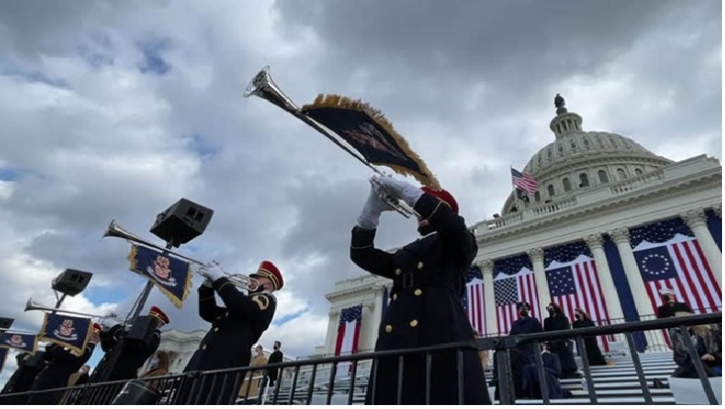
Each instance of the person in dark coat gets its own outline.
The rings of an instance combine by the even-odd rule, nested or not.
[[[41,371],[45,364],[42,358],[43,352],[39,351],[34,353],[36,354],[25,352],[16,355],[16,360],[18,367],[11,377],[6,383],[0,395],[12,394],[24,392],[30,389],[37,374]],[[0,396],[0,404],[5,405],[21,405],[25,403],[28,397],[25,394],[20,396]]]
[[[549,342],[549,348],[550,352],[558,356],[561,367],[561,378],[568,378],[575,377],[578,369],[573,353],[573,343],[569,340],[558,340]],[[544,318],[544,332],[571,330],[571,323],[560,306],[552,302],[546,307],[550,317]]]
[[[128,336],[132,329],[107,318],[100,321],[103,328],[100,334],[101,347],[105,354],[93,372],[89,382],[95,383],[134,379],[138,378],[138,370],[156,351],[160,343],[160,328],[169,323],[169,317],[159,308],[154,306],[149,309],[149,316],[153,318],[152,325],[156,327],[142,339],[130,338]],[[144,320],[139,321],[142,325]]]
[[[268,364],[275,364],[283,362],[283,354],[281,351],[281,341],[274,341],[273,347],[273,351],[270,355],[268,360]],[[278,377],[279,372],[279,368],[273,368],[268,371],[269,386],[273,387]]]
[[[599,347],[596,337],[592,336],[582,338],[586,352],[587,359],[590,366],[599,366],[608,365],[608,363],[604,357]],[[575,311],[575,320],[572,325],[574,329],[581,328],[594,327],[595,325],[587,313],[581,309],[577,308]]]
[[[81,368],[90,358],[99,340],[100,326],[94,323],[90,339],[85,348],[82,354],[77,354],[57,344],[51,343],[46,347],[44,357],[46,361],[46,366],[36,377],[30,389],[32,391],[41,391],[66,387],[70,376]],[[63,395],[62,391],[54,392],[35,394],[29,397],[27,404],[37,405],[58,404]]]
[[[660,292],[663,304],[657,308],[657,318],[664,318],[675,317],[675,314],[679,312],[693,313],[692,309],[687,304],[677,301],[675,291],[669,288],[662,288]]]
[[[458,204],[448,191],[422,188],[388,177],[375,177],[376,181],[394,198],[405,202],[419,214],[418,231],[422,237],[392,254],[374,247],[374,240],[381,212],[394,210],[380,198],[376,187],[372,187],[366,203],[351,234],[350,255],[352,262],[367,272],[393,280],[391,299],[380,324],[375,351],[381,351],[430,346],[455,342],[475,341],[474,331],[464,310],[461,301],[465,287],[465,277],[478,250],[474,235],[468,230],[464,220],[458,213]],[[463,402],[459,402],[458,390],[457,355],[455,351],[432,353],[432,369],[430,403],[436,405],[465,404],[491,404],[482,367],[477,350],[463,352]],[[398,356],[379,359],[374,367],[366,397],[366,404],[388,405],[397,403],[398,389]],[[405,357],[402,380],[402,404],[426,404],[426,363],[425,354]]]
[[[558,356],[550,351],[550,343],[545,343],[541,355],[544,372],[544,381],[547,387],[548,395],[550,399],[562,399],[572,397],[572,393],[567,389],[562,388],[560,381],[562,372],[561,364]],[[543,399],[541,391],[541,383],[538,369],[535,363],[524,366],[522,373],[522,395],[527,398],[532,399]]]
[[[202,319],[212,324],[212,328],[200,343],[199,348],[193,355],[183,372],[205,371],[232,368],[246,367],[250,363],[252,347],[271,324],[276,308],[277,301],[272,293],[282,289],[284,282],[280,271],[271,261],[262,261],[256,273],[249,276],[257,280],[259,286],[247,295],[240,291],[226,278],[226,274],[217,264],[210,264],[201,268],[198,272],[208,279],[199,287],[199,314]],[[241,383],[233,385],[236,374],[222,386],[222,374],[212,390],[213,377],[206,380],[204,388],[190,397],[191,385],[184,387],[176,404],[186,404],[187,398],[192,398],[191,405],[200,396],[199,404],[216,404],[233,404]],[[215,299],[215,291],[223,301],[224,307],[218,306]],[[246,370],[241,375],[246,376]],[[212,399],[206,403],[207,398]]]
[[[543,332],[542,325],[538,319],[529,315],[531,308],[530,304],[526,301],[522,301],[517,304],[518,310],[519,318],[513,322],[510,330],[509,335],[520,335],[538,333]],[[533,363],[534,355],[538,352],[532,343],[521,342],[517,346],[523,355]]]

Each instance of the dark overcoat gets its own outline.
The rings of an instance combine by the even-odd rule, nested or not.
[[[558,356],[560,362],[561,374],[562,379],[572,376],[578,369],[573,353],[573,343],[569,340],[558,340],[549,342],[550,348],[550,352]],[[571,327],[568,317],[562,314],[557,313],[544,319],[544,332],[569,330]]]
[[[374,247],[375,230],[367,230],[356,227],[352,230],[350,256],[352,261],[361,268],[373,274],[393,280],[390,300],[381,323],[375,350],[380,351],[430,346],[456,342],[475,341],[475,334],[461,302],[465,286],[465,277],[478,250],[474,235],[467,229],[463,218],[456,214],[445,203],[430,195],[424,193],[414,207],[422,219],[427,219],[435,232],[407,245],[393,254]],[[430,404],[458,404],[458,376],[456,351],[433,354]],[[365,404],[397,404],[398,388],[398,357],[379,359],[373,370]],[[491,404],[477,350],[463,353],[463,404]],[[402,379],[402,404],[425,404],[426,368],[425,354],[405,358]]]
[[[271,323],[276,309],[276,299],[272,294],[264,292],[252,293],[248,295],[241,292],[226,278],[221,278],[213,282],[213,287],[199,286],[199,314],[202,319],[212,324],[212,327],[203,339],[184,370],[185,372],[247,367],[250,362],[252,347]],[[223,386],[210,390],[212,379],[206,381],[207,388],[198,393],[202,396],[199,402],[202,405],[208,396],[221,397],[226,400],[231,396],[234,377]],[[218,306],[214,294],[215,290],[223,301],[224,307]],[[223,384],[220,379],[216,386]],[[185,404],[180,399],[177,404]]]
[[[160,333],[158,329],[149,334],[146,340],[127,339],[128,330],[122,325],[116,325],[111,328],[100,332],[101,347],[105,354],[95,369],[90,379],[92,383],[134,379],[138,377],[138,370],[157,349],[160,343]]]
[[[67,385],[70,375],[78,371],[90,358],[96,345],[88,342],[83,354],[79,356],[73,354],[68,350],[63,347],[56,344],[49,344],[46,348],[45,355],[46,365],[35,378],[30,390],[37,391],[68,387]],[[63,394],[59,393],[32,395],[26,404],[58,404]]]
[[[518,335],[538,333],[543,332],[542,326],[539,320],[533,317],[528,316],[520,316],[517,320],[513,322],[510,330],[509,335]],[[534,354],[539,353],[531,342],[520,342],[517,346],[523,355],[527,358],[529,362],[533,362]]]

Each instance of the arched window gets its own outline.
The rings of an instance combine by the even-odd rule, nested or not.
[[[635,175],[639,175],[643,174],[643,172],[640,168],[636,168],[634,169]]]
[[[552,197],[555,195],[555,190],[553,185],[549,184],[547,188],[549,197],[551,198]]]
[[[605,170],[599,170],[598,172],[598,176],[600,183],[608,183],[609,181],[607,173]]]
[[[579,175],[580,181],[580,187],[587,187],[591,184],[589,184],[588,176],[586,173],[582,173]]]
[[[540,193],[539,191],[536,191],[534,196],[535,200],[535,202],[540,202],[541,198]]]
[[[619,168],[617,170],[618,179],[621,180],[625,179],[626,178],[626,174],[624,170],[625,169]]]
[[[562,181],[565,193],[566,192],[568,192],[572,190],[571,184],[569,179],[568,178],[564,178]]]

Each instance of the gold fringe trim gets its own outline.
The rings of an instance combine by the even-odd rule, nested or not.
[[[355,110],[366,114],[392,136],[395,141],[405,154],[416,162],[419,166],[422,172],[420,174],[400,166],[386,163],[372,163],[378,165],[383,165],[391,168],[395,173],[412,176],[423,185],[435,190],[441,190],[440,183],[430,170],[426,164],[410,147],[406,139],[395,130],[391,122],[389,122],[381,111],[364,102],[337,95],[329,94],[318,94],[313,103],[304,105],[301,109],[303,112],[320,108],[333,108]]]
[[[153,283],[171,302],[177,309],[182,309],[185,300],[190,292],[193,281],[191,266],[188,262],[175,258],[176,259],[183,262],[187,265],[187,270],[186,279],[184,283],[184,291],[180,300],[153,277],[149,277],[145,272],[138,270],[137,262],[136,258],[138,253],[137,246],[138,245],[132,244],[131,249],[126,259],[130,262],[129,270],[145,278]],[[149,249],[161,255],[163,253]],[[166,257],[172,257],[168,253]]]
[[[76,347],[69,343],[53,338],[45,337],[41,334],[45,334],[47,329],[48,321],[50,314],[46,313],[42,327],[39,335],[36,339],[45,341],[56,344],[63,347],[67,348],[71,351],[76,353],[78,356],[82,356],[88,344],[93,329],[91,320],[90,318],[86,319],[81,318],[81,319],[88,321],[88,329],[83,342],[82,346],[80,348]],[[67,316],[73,318],[79,318],[81,317],[77,317]],[[65,316],[65,315],[56,314],[56,315]]]

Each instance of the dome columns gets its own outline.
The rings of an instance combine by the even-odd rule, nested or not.
[[[596,265],[597,277],[599,278],[601,287],[605,300],[610,319],[619,319],[624,317],[620,301],[611,273],[603,246],[603,238],[601,234],[595,234],[584,237],[584,241],[592,253]]]
[[[484,259],[474,264],[482,271],[485,307],[485,318],[486,334],[492,336],[498,333],[494,287],[493,277],[494,279],[493,262],[491,259]]]
[[[533,267],[535,280],[538,291],[540,311],[543,315],[546,310],[546,308],[551,302],[550,292],[544,266],[544,250],[540,247],[529,249],[527,252],[531,260]]]

